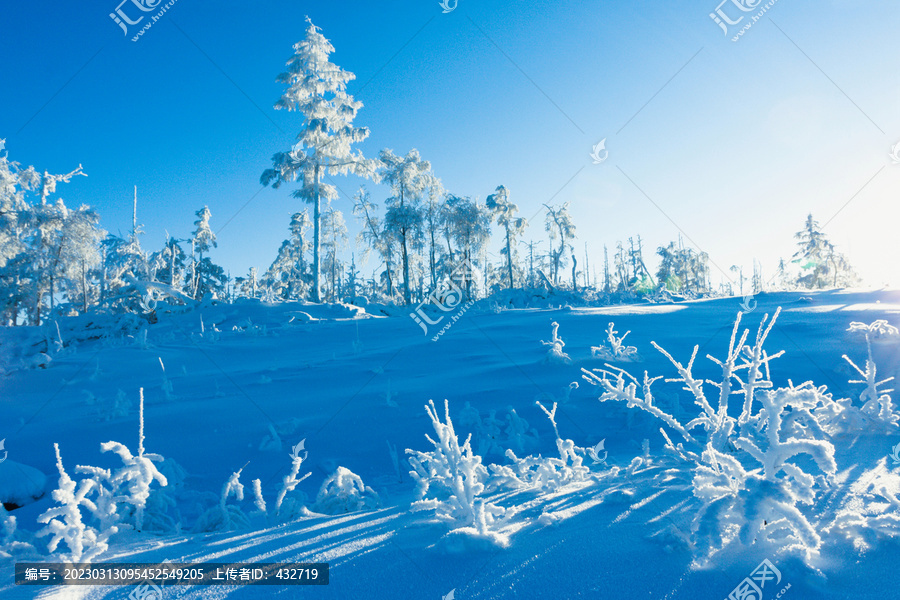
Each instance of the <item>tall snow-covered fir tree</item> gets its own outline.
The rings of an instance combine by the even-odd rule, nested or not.
[[[347,85],[356,75],[330,62],[329,57],[334,51],[334,47],[307,17],[306,37],[294,46],[294,53],[287,63],[287,71],[278,76],[277,81],[287,84],[287,88],[274,108],[300,112],[302,119],[302,128],[290,150],[276,153],[272,158],[273,166],[262,174],[260,183],[277,188],[284,183],[302,179],[302,186],[293,192],[293,196],[313,205],[313,272],[312,301],[320,302],[320,226],[322,201],[337,198],[337,192],[334,186],[322,181],[325,176],[350,173],[365,177],[377,178],[376,161],[365,159],[360,152],[352,150],[352,145],[366,139],[370,133],[367,128],[354,127],[352,123],[363,104],[346,92]]]
[[[381,150],[379,157],[384,166],[381,172],[381,179],[390,186],[393,194],[387,201],[387,209],[385,215],[385,228],[399,241],[403,275],[403,297],[406,304],[411,304],[410,257],[411,250],[420,247],[424,240],[423,222],[423,212],[421,208],[422,195],[433,179],[430,163],[421,159],[418,151],[414,148],[404,157],[396,156],[391,149]]]
[[[527,224],[526,219],[514,216],[518,213],[518,206],[509,201],[509,192],[507,188],[501,185],[496,188],[495,193],[488,196],[486,202],[487,207],[496,217],[498,225],[504,228],[505,244],[501,251],[507,258],[507,270],[508,284],[510,289],[515,288],[514,275],[514,267],[517,245],[517,237],[522,234]]]
[[[190,292],[195,299],[201,299],[208,293],[217,297],[224,293],[225,288],[228,278],[223,268],[213,263],[209,257],[203,255],[217,246],[216,237],[210,226],[211,211],[205,206],[194,214],[198,217],[194,224],[196,228],[191,239],[193,253],[197,256],[192,258],[192,279]]]
[[[797,282],[800,286],[812,289],[816,289],[854,285],[859,283],[859,279],[846,257],[839,253],[822,231],[818,222],[809,214],[802,230],[798,232],[794,236],[799,247],[793,256],[793,262],[799,265],[801,272]]]

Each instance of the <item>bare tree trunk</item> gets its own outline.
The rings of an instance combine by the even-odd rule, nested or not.
[[[313,266],[313,281],[312,302],[320,302],[320,291],[319,287],[320,281],[320,263],[319,259],[320,241],[320,201],[319,174],[320,166],[316,165],[314,171],[314,239]]]
[[[509,279],[510,289],[514,289],[514,287],[511,247],[509,227],[507,224],[506,231],[506,244],[508,263],[508,275]]]
[[[82,285],[83,293],[83,313],[86,313],[88,309],[88,295],[86,274],[85,263],[83,259],[81,262]]]
[[[412,304],[411,303],[410,282],[408,249],[407,246],[406,233],[404,229],[401,234],[402,258],[404,277],[404,301],[406,305]]]

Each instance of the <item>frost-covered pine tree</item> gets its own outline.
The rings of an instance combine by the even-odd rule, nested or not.
[[[821,289],[827,287],[836,287],[856,284],[859,280],[848,261],[826,237],[817,221],[809,214],[802,230],[796,233],[794,237],[797,241],[798,248],[793,257],[793,262],[799,265],[801,269],[801,274],[798,280],[799,285],[812,289]]]
[[[62,228],[59,250],[59,275],[66,297],[71,305],[80,304],[82,312],[86,312],[89,306],[99,299],[96,294],[97,288],[94,282],[101,260],[99,249],[102,240],[106,233],[99,225],[99,215],[87,206],[83,205],[78,208],[69,211]]]
[[[70,301],[76,293],[74,264],[79,254],[86,255],[84,245],[94,242],[99,235],[79,227],[88,223],[96,224],[96,216],[85,207],[71,212],[60,198],[53,202],[48,200],[59,182],[69,182],[75,176],[84,175],[81,166],[67,174],[53,175],[45,172],[41,176],[31,167],[24,168],[7,158],[4,140],[0,140],[0,296],[9,321],[15,324],[23,307],[31,324],[41,324],[45,303],[53,310],[58,295],[65,294]],[[28,202],[26,195],[34,192],[38,197],[32,202]],[[85,255],[86,262],[93,258]],[[84,235],[83,242],[77,235]]]
[[[277,296],[287,300],[298,299],[305,296],[309,287],[306,254],[311,246],[305,235],[312,223],[306,210],[292,215],[290,226],[291,237],[282,243],[275,260],[263,276],[261,282],[263,287],[270,290]]]
[[[334,186],[322,181],[326,176],[351,173],[365,177],[377,178],[375,161],[365,159],[359,151],[352,151],[352,145],[368,138],[369,130],[351,125],[362,104],[347,93],[346,86],[356,75],[330,62],[329,57],[334,51],[334,47],[307,17],[306,37],[294,45],[294,53],[287,63],[287,71],[278,76],[277,81],[287,84],[287,88],[274,108],[300,112],[302,119],[302,128],[296,138],[296,143],[286,152],[278,152],[273,157],[273,167],[262,174],[260,183],[277,188],[284,183],[302,179],[302,186],[293,192],[293,196],[312,204],[314,232],[313,249],[313,278],[312,301],[320,302],[320,233],[321,201],[337,198],[337,192]]]
[[[194,299],[202,299],[208,292],[216,296],[224,293],[227,280],[227,276],[221,267],[213,263],[209,257],[204,257],[204,253],[208,253],[213,248],[217,247],[216,236],[210,226],[211,211],[205,206],[194,214],[198,217],[194,224],[196,228],[191,237],[191,241],[194,255],[192,265],[192,287],[190,291]]]
[[[509,191],[502,185],[497,187],[494,194],[487,196],[486,207],[493,212],[496,217],[498,225],[504,228],[505,238],[505,245],[501,252],[506,255],[508,284],[510,289],[515,288],[514,275],[514,264],[517,245],[517,237],[521,235],[527,225],[526,219],[514,216],[518,213],[518,206],[509,201]]]
[[[397,156],[391,149],[383,149],[379,155],[382,164],[381,177],[391,188],[393,195],[386,201],[385,228],[399,242],[403,274],[403,295],[405,304],[411,304],[410,255],[412,249],[420,247],[423,241],[423,212],[421,208],[422,195],[431,182],[433,177],[429,161],[421,160],[418,150],[413,149],[404,157]]]

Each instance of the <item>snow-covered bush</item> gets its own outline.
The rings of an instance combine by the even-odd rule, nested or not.
[[[376,492],[370,487],[365,485],[360,477],[348,469],[338,466],[335,472],[324,481],[319,491],[312,511],[332,515],[341,514],[380,507],[380,501]]]
[[[247,528],[250,524],[249,519],[238,506],[228,503],[228,499],[233,495],[238,502],[244,501],[244,487],[240,482],[240,475],[243,468],[232,474],[223,486],[218,504],[202,513],[193,528],[194,532],[202,532],[225,531]]]
[[[774,553],[795,553],[810,562],[816,555],[823,541],[799,505],[811,505],[820,491],[829,488],[837,468],[834,458],[834,446],[822,437],[826,437],[812,413],[821,404],[817,389],[809,385],[762,391],[759,395],[763,408],[753,418],[749,432],[733,438],[734,447],[750,455],[763,469],[746,467],[736,456],[716,450],[708,443],[695,470],[693,482],[694,495],[703,503],[693,522],[695,550],[702,556],[711,556],[734,538],[734,531],[742,544],[770,543]],[[820,474],[811,471],[807,461],[791,460],[802,454],[808,456]]]
[[[413,468],[409,475],[416,481],[417,494],[420,499],[412,504],[412,511],[433,511],[437,519],[454,524],[462,528],[473,527],[472,531],[465,531],[489,538],[501,545],[508,543],[505,537],[493,530],[499,525],[506,510],[482,498],[489,475],[487,469],[482,463],[482,457],[474,453],[471,446],[471,434],[461,446],[449,414],[449,404],[446,399],[443,423],[431,399],[425,408],[435,430],[437,441],[426,434],[426,438],[434,448],[431,452],[423,452],[407,449],[409,463]]]
[[[253,480],[254,502],[257,509],[254,514],[264,517],[268,523],[275,524],[289,521],[302,516],[307,516],[311,514],[306,507],[307,499],[304,493],[296,491],[297,486],[312,474],[308,472],[300,477],[299,472],[308,454],[305,450],[305,438],[293,447],[290,455],[291,459],[291,471],[282,479],[282,487],[276,498],[274,510],[270,512],[264,499],[262,493],[261,483],[259,479]]]
[[[529,451],[536,447],[539,441],[538,432],[509,405],[506,409],[507,413],[504,418],[498,417],[496,409],[491,409],[483,418],[478,410],[466,402],[464,407],[459,416],[459,422],[460,426],[472,431],[472,438],[475,454],[482,456],[497,455],[504,455],[506,449],[510,448],[519,453]]]
[[[651,385],[660,378],[645,374],[641,383],[623,370],[609,365],[593,372],[582,369],[585,380],[602,388],[601,402],[620,401],[651,414],[684,439],[675,445],[662,427],[666,451],[687,462],[693,472],[691,489],[700,503],[692,523],[691,542],[699,561],[707,560],[731,542],[771,544],[771,553],[793,553],[808,561],[815,556],[823,542],[800,506],[812,504],[818,493],[828,488],[837,469],[833,447],[824,426],[839,417],[843,409],[830,396],[810,383],[773,390],[768,364],[784,352],[770,355],[762,348],[780,313],[780,308],[769,322],[766,314],[761,320],[753,347],[746,344],[749,329],[738,338],[742,313],[738,313],[724,360],[706,356],[722,370],[718,381],[700,380],[692,374],[698,346],[685,367],[659,346],[652,343],[674,366],[679,376],[665,381],[680,383],[692,396],[701,413],[685,425],[655,405]],[[729,398],[735,394],[743,396],[743,404],[737,419],[729,413]],[[716,407],[706,397],[705,384],[718,390]]]
[[[558,335],[558,330],[559,326],[557,322],[551,322],[551,339],[548,341],[541,341],[541,344],[548,347],[547,353],[545,358],[545,362],[557,364],[571,364],[571,358],[563,350],[565,343]]]
[[[108,539],[119,530],[114,524],[104,529],[97,529],[84,522],[81,511],[82,505],[91,511],[97,510],[97,505],[87,497],[95,488],[95,481],[91,479],[83,479],[77,483],[68,475],[64,469],[58,444],[54,444],[58,470],[60,475],[58,488],[52,492],[52,497],[60,505],[51,508],[40,515],[37,520],[46,526],[36,533],[37,537],[51,536],[48,546],[49,552],[56,552],[60,541],[66,542],[69,552],[59,558],[68,562],[88,562],[108,550]]]
[[[900,472],[897,468],[889,471],[886,458],[882,458],[874,468],[861,474],[855,482],[850,485],[850,492],[838,510],[832,523],[825,528],[826,532],[840,533],[853,543],[858,550],[864,551],[873,545],[879,538],[900,536]]]
[[[144,446],[144,402],[143,391],[141,387],[139,410],[139,442],[137,455],[132,455],[130,450],[123,444],[112,441],[101,444],[101,452],[113,452],[121,459],[123,466],[111,472],[91,467],[76,467],[76,471],[94,475],[98,493],[108,493],[112,503],[122,506],[123,510],[119,510],[114,507],[110,510],[121,514],[121,521],[127,523],[140,532],[143,528],[146,504],[151,492],[152,483],[156,482],[165,488],[167,481],[154,463],[160,463],[164,460],[162,456],[152,453],[146,453]],[[109,488],[104,489],[108,483]]]
[[[59,450],[56,444],[57,466],[60,473],[59,488],[52,493],[54,499],[64,506],[50,508],[37,519],[47,525],[38,535],[52,535],[48,548],[53,553],[61,540],[65,541],[70,551],[69,556],[75,563],[82,558],[86,561],[106,551],[108,538],[125,527],[143,531],[148,516],[147,509],[154,482],[166,487],[167,479],[154,465],[164,460],[160,455],[144,452],[144,406],[143,389],[141,389],[139,411],[139,442],[137,455],[133,455],[125,445],[112,441],[101,444],[101,452],[113,452],[119,456],[124,465],[114,470],[82,465],[76,466],[75,471],[88,476],[75,483],[64,470]],[[166,507],[174,502],[166,495],[155,497],[150,514],[150,529],[172,529],[172,521],[165,516]],[[90,523],[85,523],[81,510],[82,505],[87,511]]]
[[[607,340],[605,344],[600,346],[591,346],[591,352],[593,357],[612,362],[639,362],[642,360],[636,347],[624,345],[624,340],[631,331],[627,331],[620,338],[614,328],[614,323],[610,322],[606,331],[607,336]]]
[[[308,472],[302,476],[298,476],[303,462],[309,454],[305,450],[305,439],[292,448],[291,459],[292,463],[291,470],[283,479],[282,488],[276,499],[275,512],[276,518],[282,522],[294,519],[309,513],[305,507],[306,499],[304,495],[294,493],[297,486],[312,474]],[[303,455],[299,455],[301,451],[305,451]]]
[[[572,440],[561,438],[556,421],[557,403],[549,410],[539,402],[535,402],[548,417],[554,430],[559,457],[528,456],[520,458],[510,449],[505,453],[511,464],[502,466],[491,465],[490,469],[496,480],[495,484],[522,489],[537,489],[543,491],[554,491],[568,483],[586,481],[591,473],[589,468],[583,464],[585,456],[589,455],[588,450],[576,446]]]
[[[21,533],[17,529],[17,521],[16,517],[9,514],[1,503],[0,506],[0,559],[7,559],[11,558],[21,560],[39,556],[36,550],[30,541],[30,535]]]
[[[848,383],[862,384],[866,386],[860,396],[860,400],[863,404],[861,411],[874,425],[887,431],[897,430],[900,419],[900,413],[896,412],[891,398],[889,394],[893,389],[878,389],[893,380],[894,376],[878,381],[877,376],[877,369],[872,353],[872,340],[890,336],[898,336],[898,329],[890,325],[884,320],[878,320],[868,325],[858,322],[851,322],[848,331],[864,333],[867,347],[866,369],[862,369],[845,354],[843,358],[864,378],[860,380],[852,380]]]

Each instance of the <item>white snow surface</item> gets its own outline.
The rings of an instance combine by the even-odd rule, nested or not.
[[[704,357],[725,355],[741,297],[660,305],[469,311],[435,342],[402,309],[374,318],[358,307],[302,303],[202,305],[189,312],[161,313],[152,326],[139,318],[79,317],[59,322],[64,348],[47,361],[28,361],[46,335],[36,328],[0,329],[0,355],[16,358],[0,370],[0,425],[9,459],[0,465],[0,494],[16,487],[3,477],[19,462],[48,475],[44,496],[16,510],[17,539],[32,542],[44,561],[56,562],[44,539],[28,537],[42,527],[36,517],[55,505],[50,493],[58,479],[53,443],[58,443],[68,474],[77,479],[76,465],[116,468],[118,458],[100,450],[110,440],[138,447],[138,388],[144,388],[146,451],[176,461],[187,473],[165,491],[177,504],[168,511],[182,529],[166,533],[123,529],[109,538],[110,548],[97,561],[134,562],[329,562],[329,586],[165,588],[163,598],[441,599],[454,589],[455,599],[553,598],[682,599],[725,598],[766,558],[776,564],[783,578],[777,588],[765,587],[766,600],[790,583],[785,599],[900,599],[894,588],[900,551],[894,523],[900,516],[900,466],[890,459],[900,432],[858,431],[833,438],[837,468],[833,485],[801,509],[824,542],[816,559],[807,563],[768,544],[733,545],[720,552],[713,563],[698,567],[684,540],[699,504],[682,463],[664,452],[659,420],[619,402],[600,403],[596,386],[567,387],[587,370],[604,366],[591,352],[613,317],[644,362],[624,365],[630,374],[674,377],[669,361],[649,344],[653,340],[681,361],[700,345],[694,375],[713,379],[721,369]],[[492,543],[490,536],[447,534],[455,525],[436,520],[432,511],[410,511],[418,495],[402,450],[433,450],[425,435],[436,435],[424,406],[431,398],[440,409],[447,398],[460,445],[471,432],[460,417],[467,403],[481,414],[515,412],[537,431],[528,455],[558,456],[557,437],[535,398],[548,407],[556,402],[559,437],[587,449],[605,440],[606,464],[590,466],[590,475],[552,489],[485,487],[483,501],[507,509],[501,532],[508,546]],[[848,330],[851,321],[900,323],[900,291],[846,291],[758,294],[756,309],[742,318],[752,334],[763,315],[784,307],[767,343],[768,352],[786,351],[770,365],[776,388],[810,381],[859,408],[862,387],[841,355],[865,363],[866,341]],[[274,500],[292,466],[289,449],[305,439],[304,479],[293,494],[308,507],[298,519],[274,525],[254,516],[250,481],[260,479],[263,497]],[[377,494],[381,507],[330,516],[311,512],[319,488],[340,467],[357,475]],[[13,559],[0,559],[0,598],[126,599],[134,586],[44,588],[13,585]],[[202,512],[216,506],[224,483],[240,469],[248,493],[228,503],[248,516],[248,529],[189,534]],[[696,413],[691,396],[676,384],[655,383],[655,400],[669,412]],[[872,347],[880,379],[900,375],[900,342],[881,339]],[[556,321],[571,363],[546,361],[548,328]],[[485,449],[484,464],[510,465],[503,453]],[[399,476],[385,442],[400,450]],[[130,407],[116,400],[120,389],[129,397]],[[731,401],[737,417],[742,399]]]

